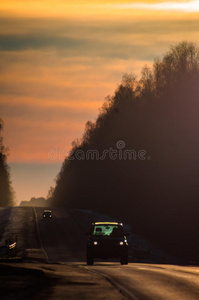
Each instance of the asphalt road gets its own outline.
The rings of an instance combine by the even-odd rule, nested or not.
[[[101,275],[115,287],[122,294],[120,295],[130,299],[163,299],[167,300],[176,299],[178,300],[199,299],[199,267],[176,266],[170,265],[137,264],[131,263],[127,266],[120,265],[119,262],[96,262],[94,266],[86,266],[85,261],[86,252],[85,251],[86,240],[85,231],[91,220],[80,221],[83,217],[72,212],[68,213],[66,211],[57,209],[59,210],[54,212],[53,221],[39,221],[39,226],[44,248],[48,256],[49,261],[69,261],[76,261],[75,266],[96,274]],[[37,209],[38,215],[41,216],[41,210]],[[52,245],[52,236],[53,240],[54,245]]]
[[[52,279],[50,288],[41,288],[38,292],[34,299],[119,299],[144,299],[159,300],[163,299],[167,300],[184,300],[199,299],[199,267],[195,266],[186,266],[130,263],[126,266],[116,261],[96,261],[93,266],[87,266],[85,261],[86,253],[86,232],[91,221],[96,219],[96,216],[83,212],[72,210],[68,211],[64,208],[57,208],[53,209],[53,220],[43,220],[42,217],[43,208],[22,208],[20,214],[20,208],[14,208],[12,212],[9,216],[17,215],[14,222],[18,222],[18,232],[21,225],[20,237],[22,240],[24,234],[24,239],[28,239],[28,246],[33,250],[25,263],[17,264],[27,268],[36,268],[43,271]],[[28,216],[30,223],[25,221]],[[13,228],[10,224],[6,228]],[[12,223],[11,217],[8,223]],[[26,230],[22,227],[26,225]],[[26,244],[21,242],[21,246]],[[37,253],[36,257],[33,253]]]
[[[77,223],[68,211],[64,208],[54,208],[52,214],[52,220],[43,220],[42,216],[43,208],[36,208],[36,217],[39,229],[39,233],[41,240],[42,246],[46,253],[48,258],[48,262],[63,262],[84,261],[86,256],[86,241],[87,239],[86,234]]]
[[[114,285],[120,289],[121,293],[129,299],[148,299],[155,300],[153,299],[178,300],[199,299],[199,267],[188,267],[168,265],[137,264],[134,263],[127,266],[121,266],[118,264],[104,263],[106,264],[98,263],[93,267],[89,267],[89,269],[109,277],[113,282]]]

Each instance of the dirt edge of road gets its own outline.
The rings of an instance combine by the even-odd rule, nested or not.
[[[39,291],[49,289],[53,285],[53,281],[46,276],[45,272],[39,269],[32,268],[28,268],[22,263],[15,263],[15,265],[12,263],[0,263],[0,298],[5,300],[16,299],[37,299],[37,295],[41,292]]]
[[[1,299],[9,300],[12,299],[49,299],[53,300],[62,299],[72,300],[77,299],[85,300],[102,299],[124,300],[125,298],[111,283],[102,276],[85,269],[72,264],[55,264],[23,263],[1,264],[0,265],[0,281]]]

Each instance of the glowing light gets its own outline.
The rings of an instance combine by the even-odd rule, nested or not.
[[[177,11],[190,12],[188,13],[195,12],[199,12],[199,0],[193,0],[195,1],[183,2],[167,2],[148,4],[150,3],[126,3],[115,5],[113,5],[114,8],[123,9],[137,9],[150,10],[169,11]]]

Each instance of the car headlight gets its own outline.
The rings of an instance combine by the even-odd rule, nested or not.
[[[128,243],[126,239],[124,241],[120,241],[119,244],[119,245],[123,246],[124,245],[128,245]]]
[[[93,242],[94,245],[98,245],[98,242],[96,241]]]

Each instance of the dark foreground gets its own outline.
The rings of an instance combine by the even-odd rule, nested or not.
[[[2,218],[6,226],[3,228],[0,223],[2,240],[11,232],[18,235],[17,243],[18,247],[17,252],[21,259],[2,259],[0,265],[0,299],[4,300],[17,299],[135,299],[159,299],[178,300],[199,299],[199,267],[195,266],[181,266],[165,264],[151,264],[130,262],[127,266],[120,265],[119,261],[96,261],[94,266],[87,266],[85,262],[86,254],[86,228],[93,220],[89,214],[72,211],[67,212],[63,209],[55,209],[53,212],[53,220],[42,221],[42,208],[14,208],[5,213],[6,219]]]

